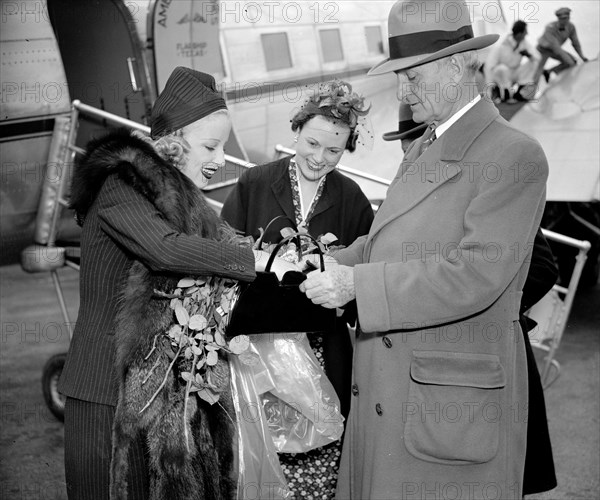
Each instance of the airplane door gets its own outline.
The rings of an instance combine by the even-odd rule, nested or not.
[[[71,97],[84,103],[140,123],[148,123],[151,105],[151,88],[149,74],[136,27],[137,21],[121,0],[47,0],[48,12],[61,54]],[[88,118],[81,118],[77,144],[84,145],[91,138],[104,132],[107,124]]]
[[[220,90],[225,90],[219,83],[224,79],[225,73],[219,39],[220,6],[218,0],[180,0],[169,2],[153,0],[149,6],[149,37],[153,50],[153,65],[157,92],[160,93],[173,69],[178,66],[184,66],[210,74],[214,77]],[[244,148],[237,135],[234,118],[233,128],[224,149],[227,154],[247,161],[248,157]],[[209,186],[236,179],[242,169],[228,162],[224,168],[219,170],[210,180]],[[225,192],[218,195],[213,191],[209,196],[223,202]]]
[[[184,66],[211,74],[218,83],[224,76],[224,71],[221,52],[219,44],[219,2],[214,0],[179,0],[175,2],[151,2],[149,10],[151,20],[149,38],[153,43],[155,77],[157,92],[160,93],[173,69],[178,66]]]

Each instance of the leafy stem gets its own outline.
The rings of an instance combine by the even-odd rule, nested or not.
[[[189,439],[189,434],[187,422],[187,408],[191,390],[192,382],[194,379],[196,367],[197,359],[198,358],[197,354],[194,354],[192,363],[191,372],[191,377],[187,381],[185,394],[184,401],[184,412],[183,416],[184,422],[184,434],[186,446],[188,453],[190,452]]]
[[[180,346],[176,354],[172,360],[170,364],[160,385],[146,405],[142,409],[139,413],[143,413],[151,404],[163,388],[167,381],[170,373],[182,350],[182,346]]]

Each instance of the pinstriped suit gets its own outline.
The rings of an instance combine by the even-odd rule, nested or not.
[[[81,302],[78,321],[58,389],[69,398],[65,418],[65,458],[67,482],[70,497],[78,500],[86,498],[108,498],[108,473],[111,442],[112,418],[117,398],[117,386],[114,371],[114,319],[117,310],[119,291],[135,258],[154,271],[198,275],[218,275],[246,281],[252,280],[255,275],[253,254],[251,250],[203,238],[199,236],[178,233],[169,226],[152,203],[115,175],[110,175],[105,182],[89,211],[83,226],[80,289]],[[132,464],[132,468],[144,465],[139,463],[140,447],[131,452],[138,455],[137,465]],[[90,427],[83,424],[93,418],[99,423]]]

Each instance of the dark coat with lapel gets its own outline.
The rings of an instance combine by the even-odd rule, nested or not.
[[[257,239],[259,235],[259,228],[266,228],[268,223],[276,216],[284,215],[295,221],[292,191],[288,170],[290,157],[285,157],[270,163],[255,167],[243,173],[234,189],[227,199],[220,215],[235,228]],[[308,224],[308,232],[315,237],[330,232],[337,236],[341,245],[349,245],[357,238],[367,233],[373,219],[373,212],[370,203],[356,183],[336,170],[327,175],[325,187]],[[324,360],[326,372],[340,398],[342,412],[344,416],[348,415],[350,396],[351,346],[345,321],[337,320],[335,330],[323,335]],[[281,239],[280,230],[290,224],[286,219],[273,223],[265,237],[265,241],[275,243]],[[343,319],[353,323],[355,310],[350,306]]]
[[[295,221],[292,191],[288,171],[290,157],[285,157],[270,163],[254,167],[244,172],[223,206],[221,216],[234,227],[257,239],[260,227],[265,228],[271,219],[279,215],[284,215]],[[373,217],[373,211],[369,201],[356,183],[335,169],[327,175],[325,188],[308,223],[309,233],[315,237],[328,232],[334,233],[339,239],[339,244],[348,246],[358,237],[368,233]],[[281,239],[280,230],[289,225],[289,221],[284,220],[273,223],[264,241],[275,243]]]

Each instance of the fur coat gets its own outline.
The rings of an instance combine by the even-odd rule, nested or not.
[[[169,342],[164,334],[173,323],[173,313],[168,300],[158,297],[155,291],[171,293],[181,276],[154,273],[139,261],[134,261],[121,295],[121,307],[116,319],[116,374],[119,392],[113,430],[113,454],[111,468],[111,499],[124,499],[127,495],[128,446],[142,432],[145,436],[149,452],[150,491],[152,499],[218,499],[235,497],[237,476],[234,470],[235,454],[235,414],[230,391],[228,362],[220,357],[213,371],[213,383],[223,389],[218,404],[211,405],[193,395],[189,399],[187,407],[188,421],[183,420],[185,384],[179,376],[177,362],[170,371]],[[116,132],[89,145],[88,151],[78,167],[72,182],[71,204],[81,223],[108,176],[115,174],[150,201],[176,231],[216,239],[231,235],[231,230],[222,224],[199,190],[188,177],[160,158],[148,143],[125,132]],[[148,408],[141,412],[161,384],[168,372],[166,384]],[[191,438],[186,446],[184,425]]]

